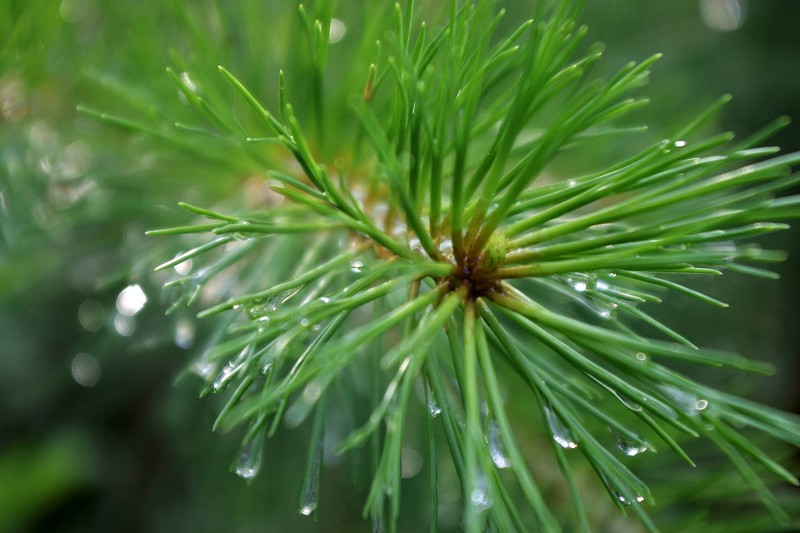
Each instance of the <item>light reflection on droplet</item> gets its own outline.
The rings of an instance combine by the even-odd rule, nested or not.
[[[101,373],[100,365],[94,357],[85,353],[80,353],[74,357],[71,365],[71,373],[74,380],[80,385],[86,387],[93,387],[99,380]]]
[[[176,273],[182,275],[186,275],[190,273],[192,269],[193,264],[191,258],[177,264],[173,267]]]
[[[413,477],[419,473],[423,464],[423,458],[417,451],[411,448],[404,447],[401,451],[401,472],[402,478],[409,478]]]
[[[104,321],[104,310],[101,304],[95,300],[91,299],[87,299],[82,302],[78,310],[78,319],[82,327],[91,332],[97,332],[102,328]]]
[[[339,20],[341,19],[332,18],[330,22],[329,37],[329,43],[334,44],[340,42],[345,36],[347,32],[347,28],[343,21]]]
[[[322,388],[319,382],[310,382],[304,389],[303,393],[303,397],[307,402],[312,403],[316,402],[320,397],[322,393]]]
[[[193,321],[187,319],[183,319],[178,321],[175,327],[174,342],[179,348],[186,349],[190,348],[193,344],[195,333],[195,326]]]
[[[181,82],[185,85],[188,90],[194,93],[198,93],[198,87],[188,72],[182,72],[180,75]]]
[[[700,399],[695,402],[694,406],[697,411],[701,411],[706,409],[710,403],[706,400],[704,399]]]
[[[136,327],[135,320],[132,316],[127,316],[120,313],[117,313],[114,319],[114,327],[118,334],[122,336],[131,336],[134,332]]]
[[[144,306],[148,298],[140,286],[135,284],[127,287],[120,292],[116,301],[116,306],[119,313],[125,316],[133,316],[139,312]]]
[[[731,32],[741,27],[745,19],[745,15],[742,3],[738,0],[700,0],[700,11],[701,17],[707,26],[715,31],[722,32]]]

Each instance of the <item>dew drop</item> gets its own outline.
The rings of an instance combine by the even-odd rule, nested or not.
[[[577,292],[581,293],[595,290],[597,286],[597,278],[594,274],[580,273],[576,273],[567,277],[567,283]]]
[[[97,360],[91,355],[84,353],[78,353],[71,362],[71,374],[76,383],[85,387],[93,387],[99,380],[101,373],[101,369]]]
[[[105,319],[105,315],[103,307],[98,301],[91,299],[87,299],[82,302],[78,310],[78,319],[81,325],[87,330],[93,332],[99,331],[102,327]]]
[[[501,438],[499,427],[496,421],[492,421],[490,424],[488,442],[489,452],[492,459],[497,468],[503,469],[511,467],[511,463],[505,454],[505,452]]]
[[[246,443],[241,447],[234,471],[240,477],[247,480],[253,479],[259,472],[262,460],[263,452],[263,432],[250,441]]]
[[[181,82],[185,85],[187,89],[194,93],[198,93],[198,88],[196,84],[188,72],[182,72],[180,75]]]
[[[361,273],[364,265],[362,261],[356,260],[355,260],[350,263],[350,268],[352,272],[357,273]]]
[[[119,313],[125,316],[133,316],[139,312],[143,308],[147,301],[147,296],[139,285],[134,284],[127,287],[120,292],[116,300],[116,306]]]
[[[578,445],[573,439],[571,433],[548,403],[545,407],[545,414],[549,425],[553,435],[554,440],[563,448],[568,449],[573,449],[578,447]]]
[[[403,479],[411,478],[417,475],[422,468],[423,463],[423,459],[419,452],[411,448],[405,447],[401,449],[401,475]]]
[[[646,353],[642,352],[637,352],[635,355],[636,359],[640,361],[647,361],[648,358]]]
[[[232,361],[227,364],[217,376],[214,380],[212,384],[212,389],[214,393],[217,393],[224,389],[231,379],[239,367]]]
[[[481,474],[476,481],[476,485],[470,494],[470,503],[477,508],[480,512],[488,510],[492,505],[491,497],[489,496],[486,478]]]
[[[695,410],[700,411],[704,410],[708,407],[709,403],[706,399],[700,399],[695,402],[694,406]]]
[[[339,19],[335,18],[331,18],[330,22],[329,33],[329,37],[328,39],[330,44],[335,44],[341,41],[345,36],[347,32],[347,28],[343,21]]]
[[[674,142],[674,146],[677,148],[681,148],[686,146],[686,141],[684,140],[679,140]]]
[[[174,340],[176,346],[183,349],[187,349],[191,347],[193,343],[195,334],[195,325],[191,320],[183,319],[178,321],[175,327]]]
[[[427,401],[428,411],[431,417],[434,418],[441,414],[442,410],[440,406],[437,404],[432,390],[428,386],[427,393]]]
[[[305,516],[310,516],[314,514],[318,508],[320,479],[323,451],[322,445],[325,439],[319,438],[312,465],[310,465],[310,469],[304,482],[299,504],[298,512]]]
[[[647,451],[648,447],[644,445],[637,444],[630,441],[623,435],[612,427],[609,427],[609,430],[612,434],[620,450],[627,456],[632,457],[644,452]]]
[[[614,492],[616,497],[623,505],[627,506],[631,506],[631,502],[621,494],[619,492],[615,491]],[[637,503],[643,503],[645,500],[644,496],[638,495],[634,497]]]

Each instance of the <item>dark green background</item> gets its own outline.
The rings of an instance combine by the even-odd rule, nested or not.
[[[147,94],[174,98],[177,112],[184,112],[162,69],[172,63],[168,47],[185,48],[184,23],[159,1],[77,2],[0,0],[0,87],[20,83],[28,111],[18,122],[0,121],[0,177],[5,203],[0,224],[0,531],[344,531],[369,529],[359,518],[365,484],[350,462],[332,463],[324,472],[321,512],[316,523],[295,513],[302,476],[307,428],[282,431],[278,439],[268,443],[261,476],[249,486],[228,472],[240,436],[211,434],[210,428],[220,404],[216,399],[197,400],[198,380],[176,380],[198,346],[185,350],[172,343],[174,322],[163,319],[165,304],[148,272],[164,257],[143,238],[144,229],[162,224],[159,217],[187,195],[200,201],[233,191],[239,185],[214,180],[212,168],[198,176],[199,188],[193,188],[176,167],[149,162],[151,146],[88,120],[74,112],[78,103],[114,109],[115,97],[92,80],[99,73],[125,81],[147,101]],[[629,60],[664,52],[646,92],[653,103],[632,121],[651,124],[650,136],[666,135],[725,92],[735,96],[713,127],[745,135],[784,113],[799,120],[774,139],[787,151],[800,149],[800,31],[800,3],[792,0],[743,1],[747,14],[742,28],[729,33],[714,32],[702,22],[697,1],[645,2],[638,0],[590,0],[581,19],[590,26],[590,40],[604,41],[607,53],[597,73],[609,73]],[[778,283],[733,276],[703,285],[706,291],[733,304],[729,310],[711,309],[677,297],[654,312],[697,343],[728,348],[777,364],[778,375],[762,381],[707,375],[705,381],[735,387],[778,407],[800,412],[798,300],[799,232],[795,229],[771,238],[769,244],[790,251],[791,259],[775,268],[783,277]],[[75,141],[87,142],[93,152],[92,163],[81,171],[100,185],[78,203],[69,201],[71,183],[60,183],[42,169],[42,160],[57,161]],[[117,336],[112,325],[115,297],[131,281],[141,282],[149,298],[132,337]],[[414,479],[404,493],[404,531],[427,521],[426,480]],[[83,387],[73,380],[69,365],[81,351],[97,359],[102,372],[95,387]],[[238,2],[250,38],[280,41],[287,35],[267,21],[247,19],[247,2]],[[89,298],[104,308],[104,326],[96,332],[81,327],[77,309]],[[598,504],[597,530],[638,531],[636,523],[622,524],[604,500]],[[211,43],[219,57],[209,57],[206,67],[212,70],[220,57],[245,67],[247,62],[235,56],[247,43]],[[264,60],[263,90],[274,94],[274,63]],[[85,4],[87,11],[78,21],[65,20],[62,7]],[[525,5],[508,4],[511,23],[527,17]],[[347,22],[350,7],[343,7],[335,14]]]

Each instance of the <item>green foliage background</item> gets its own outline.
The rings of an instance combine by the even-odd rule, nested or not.
[[[93,531],[306,531],[347,531],[367,528],[359,516],[366,480],[358,479],[352,464],[332,461],[324,472],[321,508],[316,523],[295,513],[305,459],[306,426],[287,432],[267,444],[263,473],[249,487],[227,469],[239,446],[239,435],[215,435],[209,431],[219,406],[212,400],[197,401],[198,382],[178,377],[204,338],[198,330],[193,347],[181,348],[174,343],[176,321],[162,318],[167,305],[149,271],[173,252],[144,238],[144,230],[181,221],[175,205],[179,199],[206,206],[224,195],[244,203],[251,192],[246,162],[238,180],[221,179],[213,162],[188,176],[184,162],[200,156],[191,152],[165,158],[154,141],[122,134],[75,112],[78,103],[128,116],[162,110],[176,117],[192,117],[163,70],[183,58],[213,77],[219,63],[255,82],[249,88],[268,101],[276,97],[278,61],[255,53],[264,49],[280,59],[298,40],[290,25],[275,23],[293,17],[294,2],[287,2],[267,21],[253,2],[237,2],[229,31],[216,20],[195,20],[207,37],[204,50],[192,45],[192,20],[183,17],[180,2],[143,1],[103,2],[96,0],[28,1],[0,0],[0,96],[5,107],[0,129],[0,431],[0,530]],[[735,96],[713,129],[748,134],[780,114],[800,119],[800,37],[793,25],[800,14],[800,5],[790,0],[748,1],[744,26],[731,33],[714,32],[702,22],[697,2],[644,3],[633,0],[589,1],[581,19],[590,25],[590,41],[605,41],[607,53],[599,68],[611,71],[628,60],[665,52],[646,91],[653,103],[636,117],[656,132],[674,129],[725,92]],[[675,299],[657,311],[669,324],[698,343],[729,349],[775,363],[781,371],[768,380],[723,376],[724,384],[777,407],[800,412],[798,303],[798,230],[772,237],[772,247],[788,249],[792,259],[778,266],[780,283],[727,275],[704,290],[731,303],[729,310],[694,309],[693,301]],[[113,326],[115,300],[121,288],[140,282],[149,299],[130,337],[118,335]],[[639,531],[638,523],[622,521],[598,487],[585,489],[597,531]],[[411,479],[404,488],[403,531],[426,519],[428,494],[425,480]],[[96,358],[101,372],[95,387],[83,387],[73,379],[70,366],[80,352]],[[667,457],[649,455],[636,465],[655,479],[688,475]],[[705,497],[700,486],[687,483],[660,494],[662,502],[678,501],[684,508]],[[788,151],[800,149],[800,128],[792,125],[773,141]],[[86,328],[78,313],[88,299],[97,303],[99,326]],[[347,24],[361,25],[357,8],[337,10]],[[529,16],[519,4],[508,2],[511,22]],[[543,445],[534,427],[529,433],[530,446]],[[457,515],[440,525],[459,529]],[[137,108],[120,98],[120,91],[132,96]],[[783,492],[791,513],[800,507]],[[727,467],[707,463],[711,475]],[[741,519],[722,507],[728,521]]]

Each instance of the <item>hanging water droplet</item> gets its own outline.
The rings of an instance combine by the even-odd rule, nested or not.
[[[178,321],[175,327],[174,340],[176,346],[183,349],[187,349],[191,347],[193,343],[195,334],[195,325],[191,320],[183,319]]]
[[[241,447],[234,471],[240,477],[247,480],[253,479],[257,474],[260,468],[263,454],[263,431],[254,438]]]
[[[497,468],[503,469],[511,467],[511,463],[505,454],[504,447],[501,438],[499,427],[496,421],[492,421],[490,424],[488,442],[489,452],[492,459]]]
[[[231,361],[225,366],[215,379],[212,384],[212,389],[214,393],[217,393],[224,389],[235,373],[239,366],[235,364]]]
[[[488,493],[488,488],[486,479],[484,475],[480,474],[476,481],[476,485],[470,494],[470,503],[477,508],[479,512],[487,510],[492,506],[492,501],[490,496]]]
[[[431,417],[434,418],[441,414],[442,410],[440,406],[436,402],[435,398],[432,391],[428,387],[427,399],[428,397],[428,410]]]
[[[318,509],[320,477],[322,458],[322,446],[324,439],[320,438],[315,451],[315,455],[312,464],[305,480],[300,500],[298,512],[305,516],[311,516]]]
[[[553,435],[554,440],[563,448],[568,449],[573,449],[578,447],[578,444],[574,441],[570,431],[564,424],[549,404],[546,404],[544,409],[547,420]]]
[[[405,479],[416,476],[422,468],[423,463],[423,459],[419,452],[411,448],[403,447],[401,450],[401,477]]]
[[[623,435],[613,428],[609,426],[609,430],[612,434],[620,450],[627,456],[632,457],[644,452],[649,448],[645,445],[641,445],[631,442]]]

